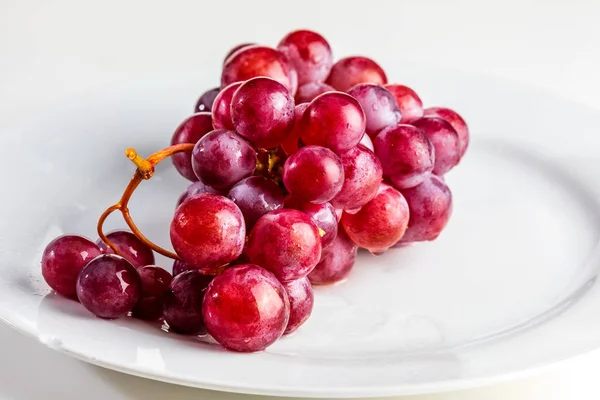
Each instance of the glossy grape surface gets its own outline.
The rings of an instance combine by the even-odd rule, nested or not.
[[[214,129],[225,129],[232,130],[234,127],[231,118],[231,104],[234,93],[240,87],[243,82],[234,82],[223,88],[216,98],[215,98],[212,110],[212,124]]]
[[[370,83],[378,85],[383,85],[387,83],[387,78],[383,69],[374,61],[366,57],[358,56],[353,56],[340,59],[333,66],[330,74],[326,82],[337,90],[342,91],[346,91],[356,85],[363,83]]]
[[[294,111],[294,123],[291,131],[287,138],[281,143],[281,147],[285,153],[285,154],[290,155],[294,153],[299,149],[301,129],[301,120],[303,116],[304,112],[308,106],[308,103],[302,103],[296,105]]]
[[[199,112],[189,117],[181,123],[174,133],[171,140],[171,145],[189,143],[196,144],[204,135],[213,130],[212,123],[212,114],[209,112]],[[192,169],[191,152],[181,152],[173,155],[171,159],[176,169],[181,175],[191,181],[199,180]]]
[[[410,123],[422,117],[424,113],[423,104],[416,92],[407,86],[396,84],[388,84],[384,86],[395,98],[402,115],[401,123],[406,124]]]
[[[164,295],[169,288],[172,279],[172,275],[167,271],[162,268],[155,265],[149,265],[137,269],[141,279],[141,294],[139,299],[132,311],[132,316],[139,319],[148,320],[156,320],[162,316]]]
[[[423,117],[411,123],[418,128],[429,138],[435,149],[435,161],[433,173],[437,175],[443,175],[449,171],[460,162],[460,143],[458,135],[454,128],[446,121],[440,118],[434,117]]]
[[[297,104],[308,102],[311,102],[314,98],[323,93],[336,90],[333,87],[325,83],[321,82],[310,82],[299,86],[295,96],[295,100]]]
[[[120,255],[129,261],[136,269],[147,265],[152,265],[155,263],[155,259],[153,251],[136,237],[132,232],[125,230],[118,230],[110,232],[105,236],[119,249]],[[98,247],[102,250],[103,253],[110,254],[114,253],[112,249],[106,245],[100,238],[97,242]]]
[[[203,301],[205,297],[206,289],[214,277],[202,274],[199,270],[191,270],[180,273],[173,279],[169,288],[164,295],[163,316],[165,321],[169,326],[169,330],[177,333],[190,335],[204,333],[205,331],[205,326],[202,314]]]
[[[269,77],[281,83],[289,89],[293,90],[293,83],[289,66],[283,54],[277,50],[266,46],[255,45],[245,47],[237,51],[228,58],[223,67],[221,78],[221,86],[224,87],[234,82],[242,82],[257,77]]]
[[[337,236],[330,246],[322,251],[322,255],[318,264],[308,276],[312,284],[317,285],[325,285],[332,284],[344,281],[348,276],[355,263],[358,248],[348,237],[344,230],[340,227]]]
[[[296,330],[307,321],[311,314],[314,304],[314,296],[311,283],[307,277],[305,277],[297,280],[285,283],[283,285],[288,295],[290,310],[289,320],[286,328],[284,334],[290,334]]]
[[[460,152],[460,157],[463,157],[468,147],[469,141],[469,132],[467,124],[460,115],[451,109],[439,107],[431,107],[433,108],[428,108],[424,111],[424,115],[428,116],[441,118],[450,123],[457,133],[459,138]]]
[[[276,183],[269,179],[259,176],[253,176],[245,179],[233,186],[229,192],[228,196],[240,209],[244,217],[247,231],[251,230],[257,220],[265,214],[283,208],[284,196],[283,191]]]
[[[288,34],[282,39],[277,47],[279,51],[283,53],[291,63],[297,72],[299,85],[312,82],[324,81],[328,76],[333,64],[333,58],[331,49],[328,42],[319,34],[315,32],[307,30],[298,30]]]
[[[366,120],[366,131],[371,137],[375,137],[379,131],[386,127],[396,125],[402,118],[401,112],[393,95],[383,87],[373,84],[365,83],[354,86],[347,92],[358,101],[365,112]]]
[[[321,239],[322,249],[324,249],[331,245],[338,232],[338,220],[335,208],[328,202],[317,204],[302,201],[290,195],[285,198],[284,206],[287,208],[295,209],[303,212],[309,216],[315,224],[319,228],[323,231]]]
[[[220,191],[212,187],[207,185],[200,181],[195,182],[190,184],[186,189],[180,196],[177,202],[177,206],[178,206],[189,197],[195,194],[203,193],[224,194]]]
[[[208,90],[201,95],[197,101],[195,105],[194,111],[195,113],[200,112],[210,112],[212,109],[214,101],[220,90],[219,86]]]

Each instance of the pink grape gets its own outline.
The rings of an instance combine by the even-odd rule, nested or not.
[[[130,262],[136,269],[147,265],[153,265],[155,262],[154,252],[145,244],[136,237],[132,232],[125,230],[117,230],[111,232],[106,235],[109,240],[119,249],[120,255]],[[102,240],[98,239],[96,243],[103,253],[110,254],[114,253],[112,249],[105,244]]]
[[[344,230],[340,228],[337,236],[330,247],[323,250],[319,263],[308,276],[313,285],[325,285],[332,284],[344,281],[348,276],[355,263],[358,248],[348,237]]]
[[[177,333],[190,335],[204,333],[205,331],[205,326],[202,314],[202,310],[207,288],[212,280],[213,276],[205,275],[197,270],[190,270],[178,274],[172,281],[169,288],[164,294],[163,316],[165,321],[169,326],[169,330]]]
[[[259,176],[253,176],[245,179],[233,186],[229,192],[228,196],[240,209],[244,217],[247,231],[251,230],[257,220],[265,214],[282,208],[284,203],[284,196],[283,191],[276,183],[269,179]]]
[[[460,162],[460,143],[458,135],[454,128],[447,122],[441,118],[431,117],[422,117],[411,124],[420,129],[431,142],[435,149],[435,161],[433,173],[437,175],[443,175],[449,171]]]
[[[258,77],[249,80],[242,84],[234,94],[231,104],[231,118],[236,131],[259,148],[272,148],[277,146],[289,136],[294,123],[294,103],[293,96],[287,88],[275,80],[264,77]]]
[[[311,82],[324,81],[328,76],[333,64],[333,58],[331,49],[328,42],[320,35],[315,32],[307,30],[297,30],[286,35],[281,41],[277,47],[279,51],[283,53],[291,63],[297,72],[299,85]]]
[[[281,337],[287,327],[290,315],[290,306],[286,290],[273,274],[256,265],[248,264],[243,264],[229,268],[215,278],[208,287],[205,294],[202,310],[202,314],[208,333],[219,343],[227,349],[240,352],[254,352],[263,350]]]
[[[259,219],[249,235],[247,253],[251,262],[269,270],[283,282],[299,279],[307,275],[319,261],[321,250],[321,238],[317,227],[307,214],[299,211],[288,209],[283,209],[268,213]]]
[[[225,64],[230,57],[238,51],[245,48],[257,45],[254,43],[242,43],[232,48],[226,55],[223,60],[223,64]]]
[[[411,123],[424,115],[423,104],[416,92],[407,86],[396,84],[388,84],[383,87],[388,90],[395,98],[402,115],[401,123],[406,124]]]
[[[367,83],[356,85],[349,90],[348,94],[355,98],[360,104],[364,111],[366,116],[366,132],[373,137],[383,128],[396,125],[401,120],[402,116],[397,103],[393,95],[384,88],[378,85]]]
[[[92,241],[82,236],[76,235],[64,235],[58,237],[50,242],[46,247],[43,253],[41,264],[43,278],[51,288],[59,294],[68,297],[76,297],[76,284],[77,278],[82,268],[90,261],[102,253],[99,247]]]
[[[416,186],[426,180],[431,174],[434,167],[435,156],[433,144],[419,129],[411,125],[400,124],[383,129],[374,139],[375,152],[382,165],[384,177],[393,184],[395,188],[399,190]]]
[[[316,204],[301,201],[289,194],[285,199],[284,207],[288,208],[295,209],[303,212],[309,216],[318,228],[325,232],[321,238],[322,249],[329,247],[331,245],[338,233],[338,219],[334,207],[328,202]]]
[[[196,144],[204,135],[213,130],[212,123],[212,114],[209,112],[199,112],[189,117],[181,123],[172,136],[171,145],[190,143]],[[178,172],[184,177],[191,181],[197,181],[198,179],[192,168],[191,154],[188,152],[174,154],[171,158],[173,163]]]
[[[367,249],[373,253],[380,253],[397,243],[406,231],[409,220],[409,208],[407,202],[400,192],[387,184],[382,183],[375,197],[354,214],[344,213],[341,220],[341,224],[351,240],[359,246]]]
[[[299,199],[305,201],[319,204],[331,200],[335,195],[339,193],[344,182],[344,171],[342,163],[338,156],[333,152],[325,147],[315,146],[305,146],[289,157],[284,164],[283,173],[283,181],[286,188],[290,193]]]
[[[307,145],[316,145],[326,147],[340,155],[355,147],[360,141],[365,132],[366,122],[366,117],[358,101],[346,93],[336,92],[328,92],[316,97],[305,110],[300,126],[302,141]]]
[[[304,103],[295,105],[294,116],[294,122],[293,127],[290,133],[286,139],[281,143],[281,147],[287,155],[291,155],[297,151],[299,147],[301,128],[300,122],[303,116],[304,112],[308,106],[308,103]]]
[[[223,194],[222,192],[212,187],[207,185],[200,181],[195,182],[190,184],[186,189],[180,196],[177,202],[177,206],[178,206],[189,197],[195,194],[204,193]]]
[[[250,144],[234,131],[226,130],[215,130],[202,137],[196,144],[192,153],[192,166],[196,175],[201,181],[210,186],[220,190],[224,190],[229,188],[242,179],[253,174],[256,167],[257,159],[256,152]]]
[[[195,113],[202,112],[211,112],[213,104],[216,97],[220,91],[219,87],[210,89],[202,94],[197,101],[194,110]]]
[[[234,93],[240,87],[243,82],[234,82],[223,88],[216,98],[215,98],[212,110],[212,124],[214,129],[227,129],[232,130],[234,127],[231,118],[231,104]]]
[[[293,332],[303,325],[310,316],[314,305],[314,296],[311,283],[307,277],[282,284],[288,295],[290,310],[289,320],[286,328],[284,334],[289,334]]]
[[[346,91],[356,85],[363,83],[370,83],[378,85],[383,85],[387,83],[387,78],[383,69],[374,61],[366,57],[356,56],[339,59],[333,66],[330,74],[326,82],[337,90],[342,91]]]
[[[321,82],[311,82],[300,85],[296,93],[295,98],[296,104],[300,103],[311,102],[314,98],[323,93],[336,90],[333,87],[325,83]]]
[[[464,120],[459,114],[452,110],[447,108],[437,107],[433,107],[425,110],[423,115],[428,116],[441,118],[448,122],[454,128],[457,133],[459,138],[460,150],[460,157],[463,157],[467,149],[469,142],[469,132],[467,124]]]
[[[155,265],[148,265],[137,269],[141,279],[141,294],[139,299],[132,311],[132,316],[139,319],[148,320],[156,320],[162,316],[164,295],[169,288],[172,279],[172,275],[167,271]]]
[[[287,62],[283,54],[277,50],[266,46],[255,45],[245,47],[232,54],[226,61],[223,67],[221,78],[221,86],[224,87],[234,82],[239,82],[248,80],[257,77],[266,77],[271,78],[281,83],[289,89],[293,89],[290,67]]]

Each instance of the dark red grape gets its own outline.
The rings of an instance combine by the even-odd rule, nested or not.
[[[318,204],[323,203],[330,200],[339,193],[344,182],[344,170],[340,159],[335,153],[325,147],[315,146],[304,146],[286,160],[283,170],[283,181],[286,188],[292,195],[301,200]]]
[[[354,214],[344,213],[342,216],[341,223],[345,231],[353,242],[359,246],[367,249],[373,253],[381,253],[398,242],[403,235],[407,228],[409,220],[409,210],[408,205],[402,194],[392,187],[386,184],[382,183],[375,197]]]
[[[207,185],[200,181],[197,181],[187,186],[186,191],[181,194],[177,202],[177,206],[178,206],[189,197],[195,194],[204,193],[223,194],[222,192],[212,187]]]
[[[368,58],[359,56],[353,56],[340,59],[333,66],[330,74],[326,82],[337,90],[342,91],[346,91],[356,85],[362,83],[370,83],[378,85],[383,85],[387,82],[387,78],[383,69],[374,61]]]
[[[284,334],[290,334],[299,328],[311,315],[314,303],[314,296],[311,283],[307,277],[305,277],[297,280],[285,283],[283,285],[288,295],[290,309],[289,320],[286,328]]]
[[[298,210],[303,212],[308,215],[322,232],[321,242],[322,244],[322,249],[324,249],[331,245],[338,232],[338,220],[335,208],[328,202],[317,204],[307,202],[303,202],[291,195],[289,195],[285,198],[284,207]]]
[[[323,250],[319,263],[308,276],[312,284],[317,285],[325,285],[332,284],[344,281],[349,274],[355,262],[357,254],[357,247],[348,237],[344,230],[340,228],[337,236],[330,247]]]
[[[441,118],[450,123],[457,133],[459,138],[460,150],[460,157],[463,157],[467,149],[469,142],[469,132],[467,124],[464,120],[459,114],[452,110],[447,108],[437,107],[433,107],[431,108],[425,109],[424,114],[426,116],[436,117]]]
[[[402,115],[401,123],[406,124],[410,123],[422,117],[424,112],[423,108],[423,104],[416,92],[409,87],[397,84],[388,84],[384,86],[395,98]]]
[[[243,82],[234,82],[222,89],[215,99],[212,110],[212,124],[214,129],[227,129],[231,130],[234,129],[231,117],[231,104],[234,93],[240,87]]]
[[[220,88],[216,87],[208,90],[200,96],[196,103],[194,110],[195,113],[200,112],[210,112],[216,97],[220,93]]]
[[[327,147],[339,155],[355,147],[360,141],[365,132],[366,122],[366,117],[358,101],[346,93],[336,92],[328,92],[316,97],[305,110],[300,126],[302,140],[305,144]]]
[[[233,186],[229,192],[228,196],[240,209],[244,217],[246,228],[249,232],[260,217],[269,212],[283,208],[284,198],[283,191],[276,183],[269,179],[259,176],[253,176],[245,179]]]
[[[344,169],[345,180],[341,190],[330,202],[336,209],[343,209],[351,212],[361,207],[373,198],[377,192],[382,179],[382,167],[379,160],[372,151],[361,145],[359,145],[340,156]]]
[[[457,133],[451,125],[443,119],[434,117],[423,117],[411,123],[418,128],[429,138],[435,149],[435,161],[433,173],[437,175],[443,175],[449,171],[460,162],[460,141]]]
[[[378,85],[367,83],[353,86],[347,93],[355,98],[361,104],[366,116],[366,132],[373,137],[383,128],[396,125],[400,121],[402,116],[395,99],[393,95],[384,88]]]
[[[136,237],[132,232],[125,230],[115,230],[106,235],[109,240],[119,249],[120,255],[130,262],[136,269],[147,265],[153,265],[155,262],[154,252],[145,244]],[[114,253],[112,249],[105,244],[102,240],[98,239],[97,244],[103,253],[110,254]]]
[[[214,130],[206,135],[196,143],[192,153],[192,167],[197,177],[206,184],[217,189],[226,190],[242,179],[253,174],[256,167],[257,159],[256,152],[250,144],[234,131],[226,130]]]
[[[382,165],[384,177],[392,183],[399,190],[416,186],[426,180],[431,174],[434,167],[435,156],[433,144],[419,129],[411,125],[400,124],[383,129],[374,139],[375,152]]]
[[[430,177],[418,186],[409,189],[401,190],[407,202],[410,212],[410,217],[407,230],[399,243],[406,243],[422,241],[430,241],[436,239],[448,222],[452,212],[452,195],[450,190],[443,180],[433,174]]]
[[[287,155],[293,154],[298,150],[301,130],[300,122],[302,118],[304,112],[308,106],[308,103],[302,103],[295,106],[294,115],[294,122],[293,127],[290,133],[286,139],[281,143],[281,147]]]
[[[257,44],[253,43],[242,43],[232,48],[226,55],[223,60],[223,64],[225,64],[230,57],[238,51],[247,47],[254,46]]]
[[[139,319],[148,320],[156,320],[162,316],[164,295],[169,288],[172,279],[172,275],[167,271],[160,267],[153,265],[149,265],[137,269],[141,279],[141,294],[139,299],[132,311],[132,316]]]
[[[176,260],[173,262],[172,271],[172,276],[174,277],[188,270],[193,269],[192,267],[180,260]]]
[[[331,49],[328,43],[322,36],[315,32],[307,30],[297,30],[286,35],[277,46],[278,50],[287,56],[297,72],[299,85],[311,82],[324,81],[328,76],[333,64],[333,58]]]
[[[102,253],[99,247],[92,241],[82,236],[76,235],[64,235],[58,237],[50,242],[46,247],[43,253],[41,263],[42,275],[49,286],[59,294],[68,297],[76,297],[76,284],[77,278],[82,268],[90,261]]]
[[[321,252],[321,238],[317,227],[308,215],[300,211],[288,209],[283,209],[266,214],[259,219],[250,233],[247,246],[247,253],[252,263],[259,265],[274,273],[277,278],[284,282],[298,279],[304,277],[312,270],[319,260]]]
[[[242,214],[238,207],[232,201],[225,197],[207,193],[202,193],[190,197],[176,209],[170,228],[170,235],[172,244],[176,252],[187,265],[201,267],[206,270],[215,269],[236,259],[241,253],[244,246],[246,232]]]
[[[76,284],[77,297],[84,307],[98,317],[110,319],[121,317],[129,313],[137,303],[142,291],[140,276],[132,264],[124,258],[113,254],[105,254],[97,257],[90,261],[80,272]]]
[[[203,303],[207,288],[214,277],[202,274],[199,270],[189,270],[181,273],[174,277],[169,288],[164,295],[163,316],[165,321],[169,326],[169,330],[177,333],[189,335],[205,333],[205,326],[202,314]]]
[[[231,267],[216,277],[209,285],[205,295],[202,310],[203,317],[208,333],[219,343],[227,349],[241,352],[253,352],[263,350],[281,337],[288,323],[290,312],[289,300],[285,289],[273,274],[256,265],[244,264]]]
[[[299,86],[295,96],[295,100],[297,104],[300,103],[311,102],[314,98],[323,93],[336,90],[332,87],[322,82],[310,82]]]
[[[174,133],[171,141],[171,145],[187,143],[196,143],[207,133],[213,130],[212,123],[212,114],[209,112],[200,112],[189,117],[181,123]],[[198,180],[192,168],[191,154],[188,152],[175,153],[171,158],[174,165],[178,172],[184,177],[191,181],[196,181]]]

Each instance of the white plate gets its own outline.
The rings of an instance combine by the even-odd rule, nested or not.
[[[78,304],[52,295],[40,276],[39,257],[47,242],[61,233],[79,233],[94,237],[96,219],[104,208],[118,199],[134,168],[124,156],[124,148],[132,146],[145,155],[167,145],[174,127],[188,114],[200,89],[211,86],[207,79],[182,73],[142,78],[83,95],[0,135],[0,162],[3,193],[0,214],[0,318],[53,348],[92,363],[136,375],[191,386],[230,391],[287,396],[359,397],[422,393],[468,387],[515,376],[600,346],[600,289],[595,283],[598,265],[596,248],[600,234],[600,185],[597,162],[599,113],[532,90],[493,80],[383,60],[383,65],[399,65],[401,81],[417,89],[428,104],[454,107],[469,121],[473,141],[464,161],[446,177],[454,193],[454,216],[438,241],[389,252],[379,258],[362,253],[347,284],[317,289],[314,316],[298,331],[259,354],[234,354],[198,339],[166,333],[155,326],[128,319],[107,322],[93,317]],[[173,207],[185,184],[168,162],[161,165],[155,178],[143,184],[131,202],[132,216],[149,236],[168,248],[168,226]],[[107,228],[126,226],[115,216]]]

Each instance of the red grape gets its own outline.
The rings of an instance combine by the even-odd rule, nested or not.
[[[384,177],[390,181],[397,189],[403,189],[413,187],[421,183],[431,175],[435,162],[434,148],[430,140],[417,128],[411,125],[400,124],[383,129],[374,139],[375,153],[379,159],[382,165]]]
[[[329,148],[339,155],[355,147],[360,141],[365,132],[366,122],[366,117],[358,101],[346,93],[336,92],[328,92],[316,97],[309,105],[305,111],[300,125],[302,141],[308,145],[317,145]]]
[[[311,102],[314,98],[323,93],[336,90],[332,87],[322,82],[310,82],[299,86],[295,96],[296,103],[300,103]]]
[[[238,51],[247,47],[254,46],[257,44],[253,43],[242,43],[232,48],[226,55],[223,60],[223,64],[225,64],[230,57]]]
[[[341,190],[330,202],[335,208],[342,209],[351,212],[361,207],[375,197],[382,179],[382,167],[380,162],[373,152],[360,144],[340,157],[344,168],[344,173],[345,179]]]
[[[162,316],[164,295],[169,288],[173,276],[167,271],[162,268],[155,265],[149,265],[137,269],[141,279],[141,294],[139,299],[132,311],[132,316],[139,319],[150,320],[156,320]]]
[[[105,254],[97,257],[90,261],[80,272],[76,284],[77,297],[84,307],[98,317],[110,319],[124,316],[132,310],[140,297],[141,291],[141,280],[137,271],[131,263],[124,258],[113,254]]]
[[[213,130],[212,123],[212,114],[209,112],[200,112],[189,117],[181,123],[174,133],[171,141],[171,145],[187,143],[196,143],[207,133]],[[191,181],[197,181],[198,179],[192,168],[191,154],[189,152],[175,153],[171,158],[174,165],[178,172],[184,177]]]
[[[402,194],[392,187],[384,183],[382,183],[375,197],[360,209],[357,213],[353,214],[343,213],[341,223],[345,231],[353,242],[359,246],[367,249],[373,253],[381,253],[398,242],[406,230],[409,220],[409,210],[408,205]]]
[[[308,276],[312,284],[317,285],[326,285],[340,282],[346,279],[354,265],[357,254],[357,247],[348,237],[343,229],[339,229],[338,234],[331,246],[323,250],[319,263]]]
[[[231,104],[234,93],[240,87],[243,82],[234,82],[222,89],[215,99],[212,110],[212,124],[214,129],[234,129],[231,117]]]
[[[402,115],[394,97],[391,93],[384,88],[378,85],[367,83],[353,86],[347,93],[355,98],[361,104],[366,116],[366,132],[373,137],[383,128],[396,125],[401,119]]]
[[[460,150],[460,157],[463,157],[467,149],[469,142],[469,132],[467,124],[464,120],[459,114],[452,110],[447,108],[437,107],[433,107],[425,110],[424,113],[425,116],[437,117],[446,120],[454,128],[457,133],[459,138]]]
[[[416,92],[409,87],[397,84],[388,84],[384,86],[395,98],[402,115],[401,123],[406,124],[410,123],[422,117],[424,112],[423,109],[423,104]]]
[[[202,94],[197,101],[194,110],[195,113],[200,112],[211,112],[213,104],[217,95],[221,92],[219,87],[210,89]]]
[[[246,232],[242,214],[238,207],[230,200],[222,196],[206,193],[202,193],[190,197],[176,209],[170,228],[170,235],[173,246],[176,252],[187,265],[201,267],[206,270],[215,269],[236,259],[241,253],[244,246]]]
[[[407,230],[399,243],[406,243],[422,241],[430,241],[436,239],[448,222],[452,212],[452,195],[450,189],[438,176],[432,175],[421,184],[413,188],[402,190],[402,193],[407,201],[410,212],[410,217]]]
[[[153,265],[155,262],[154,252],[145,244],[136,237],[132,232],[125,230],[117,230],[111,232],[106,235],[109,240],[119,249],[120,255],[130,262],[136,269],[147,265]],[[114,253],[112,249],[105,244],[102,240],[98,239],[97,244],[103,253],[110,254]]]
[[[200,181],[195,182],[190,184],[186,189],[180,196],[177,202],[177,206],[178,206],[189,197],[195,194],[204,193],[223,194],[222,192],[212,187],[207,185]]]
[[[274,273],[277,278],[284,282],[298,279],[304,277],[312,270],[319,260],[321,252],[321,238],[317,227],[307,214],[299,211],[288,209],[283,209],[266,214],[259,219],[249,235],[247,253],[252,263],[259,265]]]
[[[284,207],[288,208],[295,209],[303,212],[309,216],[318,228],[320,228],[324,233],[321,239],[322,250],[331,245],[338,232],[338,220],[335,209],[333,207],[329,202],[319,204],[315,204],[307,202],[303,202],[292,196],[288,195],[285,199]]]
[[[297,72],[298,76],[298,82],[300,85],[311,82],[324,81],[328,76],[333,64],[333,58],[331,49],[328,43],[322,36],[315,32],[307,30],[297,30],[286,35],[281,41],[277,47],[279,51],[286,55]]]
[[[311,283],[307,277],[305,277],[300,279],[285,283],[283,285],[288,295],[290,309],[289,320],[286,328],[284,334],[290,334],[299,328],[311,315],[314,303],[314,296]]]
[[[305,146],[289,157],[284,164],[283,173],[283,181],[286,188],[290,193],[299,199],[304,201],[316,203],[323,203],[332,199],[335,195],[339,193],[344,182],[344,170],[340,159],[335,153],[325,147],[315,146]]]
[[[294,103],[293,96],[287,88],[275,80],[263,77],[258,77],[249,80],[241,85],[234,94],[231,104],[231,118],[236,131],[259,148],[270,148],[278,146],[290,133],[294,123]]]
[[[64,235],[58,237],[50,242],[46,247],[43,253],[41,264],[43,277],[49,286],[59,294],[68,297],[74,297],[76,294],[76,284],[77,278],[82,268],[90,261],[102,253],[99,247],[92,241],[82,236],[76,235]]]
[[[169,326],[169,330],[177,333],[190,335],[204,333],[205,326],[202,314],[202,308],[207,288],[214,277],[202,274],[199,270],[190,270],[181,273],[173,279],[169,288],[164,295],[163,316],[165,321]]]
[[[256,152],[250,144],[234,131],[226,130],[215,130],[202,137],[196,144],[192,153],[192,166],[195,173],[200,180],[206,184],[217,189],[227,189],[242,179],[253,174],[256,167],[257,159]]]
[[[233,186],[229,192],[228,196],[240,209],[244,217],[247,231],[250,231],[260,217],[269,212],[283,208],[284,198],[283,191],[276,183],[269,179],[259,176],[253,176],[245,179]]]
[[[248,264],[243,264],[229,268],[215,278],[209,285],[204,298],[202,312],[208,333],[219,343],[227,349],[241,352],[253,352],[263,350],[281,337],[288,323],[290,312],[289,300],[285,289],[273,274],[256,265]]]
[[[176,260],[173,262],[172,271],[172,276],[174,277],[188,270],[194,269],[187,264],[180,260]]]
[[[435,161],[433,173],[437,175],[443,175],[449,171],[460,162],[460,141],[457,133],[451,125],[443,119],[434,117],[423,117],[411,123],[418,128],[429,138],[435,149]]]
[[[301,130],[300,127],[300,122],[302,118],[304,112],[309,104],[307,103],[303,103],[295,105],[294,116],[294,122],[293,127],[290,133],[286,139],[281,143],[281,147],[287,155],[293,154],[298,150]]]
[[[257,77],[269,77],[279,82],[291,90],[293,87],[290,72],[290,67],[282,53],[275,49],[265,46],[256,45],[245,47],[237,51],[228,58],[224,64],[221,79],[221,85],[224,87],[234,82],[246,81],[246,80]]]
[[[330,74],[326,82],[328,84],[340,91],[346,91],[357,84],[364,83],[371,83],[379,85],[383,85],[388,82],[386,75],[382,68],[374,61],[368,58],[359,56],[353,56],[340,59],[333,66]]]

